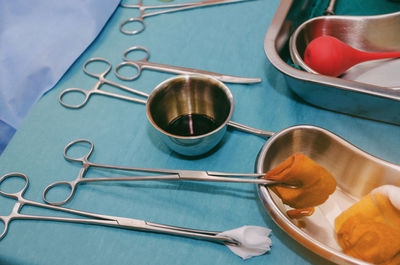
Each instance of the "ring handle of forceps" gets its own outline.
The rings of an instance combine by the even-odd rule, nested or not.
[[[111,62],[104,58],[100,57],[94,57],[89,59],[83,64],[82,68],[84,72],[90,76],[100,79],[102,78],[111,71],[112,66]],[[102,62],[107,65],[107,69],[100,73],[99,74],[95,73],[92,72],[87,69],[87,67],[90,63],[94,63],[92,62]]]
[[[68,88],[64,90],[63,90],[60,95],[59,97],[59,101],[61,105],[68,108],[77,109],[82,107],[88,102],[91,92],[91,90],[86,90],[78,88]],[[73,93],[77,93],[85,95],[81,103],[75,104],[69,104],[65,102],[64,102],[63,98],[66,94],[70,94]]]
[[[23,174],[15,172],[14,173],[10,173],[2,176],[0,179],[0,195],[1,195],[5,197],[12,198],[17,200],[17,202],[21,202],[23,201],[23,197],[22,197],[27,188],[29,184],[29,180],[28,177]],[[10,178],[14,178],[15,177],[24,179],[25,183],[24,187],[18,191],[14,193],[10,193],[6,192],[1,189],[1,185],[5,180]],[[13,211],[10,216],[0,216],[0,220],[4,225],[3,231],[0,235],[0,240],[7,234],[9,222],[13,219],[13,214],[17,214],[18,209],[14,208]]]
[[[92,153],[94,149],[94,143],[89,140],[85,139],[78,139],[73,141],[72,141],[69,143],[67,145],[64,149],[64,150],[63,154],[65,159],[69,161],[80,162],[83,164],[89,163],[88,162],[88,160]],[[88,152],[86,154],[81,157],[77,158],[72,157],[67,154],[69,149],[73,146],[79,143],[85,143],[89,144],[90,148]]]
[[[119,28],[122,33],[129,35],[135,35],[144,31],[146,25],[144,19],[141,17],[135,17],[127,19],[121,23]],[[124,29],[125,25],[133,23],[133,22],[141,24],[141,28],[140,28],[136,30],[129,31],[129,30]]]
[[[43,192],[42,197],[45,202],[51,205],[62,205],[68,202],[74,196],[77,184],[80,182],[80,179],[76,179],[72,181],[63,181],[55,182],[47,186]],[[83,168],[88,162],[88,160],[94,149],[94,143],[86,139],[78,139],[71,142],[64,148],[64,152],[63,153],[65,159],[69,161],[73,161],[82,163]],[[55,187],[59,187],[62,186],[66,186],[69,188],[70,192],[66,199],[62,201],[57,202],[53,202],[46,198],[49,191]],[[81,157],[77,158],[71,157],[67,154],[69,149],[73,146],[80,143],[85,143],[89,144],[90,148],[90,149],[86,154]]]
[[[115,69],[115,73],[117,77],[123,80],[131,81],[136,79],[141,75],[142,71],[142,66],[138,63],[136,62],[147,62],[149,58],[150,54],[149,50],[146,48],[142,46],[134,46],[125,50],[123,54],[123,58],[124,62],[120,63]],[[136,74],[129,77],[121,75],[119,72],[121,68],[125,67],[127,66],[132,67],[136,69],[137,73]],[[136,61],[128,59],[127,56],[130,52],[134,52],[135,51],[142,51],[146,54],[145,55],[142,59]]]
[[[63,181],[55,182],[47,186],[44,190],[42,195],[42,199],[48,204],[57,206],[62,205],[70,201],[74,195],[75,194],[76,186],[79,181],[80,180],[76,180],[72,181]],[[47,195],[49,191],[55,187],[59,187],[62,186],[66,186],[69,188],[70,192],[68,196],[64,200],[56,202],[53,202],[47,199]]]
[[[29,180],[28,177],[21,173],[14,172],[2,176],[0,179],[0,195],[10,198],[13,198],[17,200],[21,199],[29,184]],[[15,177],[24,179],[25,183],[24,187],[17,192],[13,193],[9,193],[2,190],[1,188],[1,184],[7,179],[13,178]]]
[[[59,97],[59,101],[63,106],[68,108],[77,109],[82,107],[88,102],[89,98],[92,93],[93,89],[91,90],[87,90],[79,88],[68,88],[64,90],[63,90],[60,95]],[[83,65],[82,68],[84,72],[88,75],[98,79],[100,83],[104,82],[104,76],[111,71],[112,66],[111,62],[103,58],[99,57],[89,58]],[[64,102],[63,98],[66,94],[70,94],[72,93],[76,93],[83,94],[84,96],[83,100],[81,103],[77,104],[69,104],[65,102]],[[87,65],[94,62],[102,62],[106,64],[107,66],[106,70],[98,74],[92,72],[87,69]]]

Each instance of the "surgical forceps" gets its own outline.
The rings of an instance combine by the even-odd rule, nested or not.
[[[25,199],[23,196],[29,184],[29,180],[26,175],[19,173],[12,173],[4,175],[0,179],[0,186],[6,179],[18,177],[25,180],[25,185],[20,191],[13,193],[4,192],[0,187],[0,195],[17,200],[9,216],[0,216],[0,221],[4,223],[4,229],[0,236],[0,240],[5,236],[8,230],[9,223],[13,220],[17,219],[28,220],[43,220],[67,222],[90,224],[101,225],[133,230],[149,231],[154,232],[177,235],[211,241],[226,244],[240,245],[241,243],[227,236],[222,236],[217,232],[198,230],[149,222],[142,220],[120,217],[110,216],[86,212],[37,202]],[[93,218],[94,219],[84,218],[72,218],[51,216],[29,215],[20,213],[20,211],[24,205],[28,205],[58,211],[70,213],[81,216]]]
[[[179,4],[158,5],[150,6],[143,6],[143,0],[139,0],[137,4],[120,4],[122,7],[139,9],[140,13],[140,17],[133,17],[128,19],[124,21],[120,24],[120,31],[126,34],[130,34],[132,35],[137,34],[141,32],[145,29],[146,24],[145,23],[144,18],[152,16],[171,12],[175,12],[183,10],[215,5],[231,3],[247,1],[250,0],[208,0],[195,2],[191,2]],[[125,25],[133,22],[137,22],[142,26],[137,30],[128,30],[124,29]],[[165,9],[167,10],[162,10],[151,12],[146,13],[145,14],[146,10],[150,10],[153,9]]]
[[[261,82],[261,78],[249,78],[233,76],[220,74],[211,72],[188,68],[174,66],[156,63],[150,62],[148,60],[150,53],[148,49],[144,47],[139,46],[131,47],[124,51],[123,58],[124,62],[120,63],[115,69],[115,73],[117,77],[123,80],[134,80],[138,78],[141,74],[143,69],[147,69],[170,73],[179,74],[201,74],[211,76],[223,82],[230,83],[240,83],[244,84]],[[132,60],[127,58],[129,53],[138,51],[142,51],[145,53],[145,57],[139,60]],[[130,76],[125,76],[119,73],[119,70],[125,67],[134,67],[137,73]]]
[[[249,174],[206,171],[184,170],[160,169],[154,169],[130,167],[124,167],[101,164],[94,163],[89,161],[89,158],[93,151],[94,145],[91,141],[84,139],[79,139],[71,142],[64,148],[64,158],[69,161],[80,162],[82,166],[75,180],[54,182],[46,187],[43,192],[43,200],[47,203],[53,205],[61,205],[69,201],[73,196],[76,190],[78,184],[88,182],[111,181],[124,181],[147,180],[186,180],[203,181],[226,182],[253,183],[264,185],[269,185],[280,184],[280,182],[271,180],[262,179],[258,178],[265,175],[265,173],[253,173]],[[85,178],[86,173],[90,167],[112,169],[126,171],[131,171],[155,173],[166,174],[164,175],[137,176],[127,177],[90,178]],[[52,202],[47,199],[47,195],[50,190],[58,186],[66,186],[71,190],[68,196],[64,201],[58,202]],[[72,157],[68,155],[68,150],[73,146],[81,143],[88,144],[90,147],[89,151],[83,156],[78,158]]]
[[[107,84],[121,89],[144,97],[148,97],[148,94],[117,83],[111,81],[105,78],[110,71],[112,67],[111,63],[107,60],[103,58],[95,57],[97,58],[92,58],[86,61],[83,66],[83,71],[88,75],[98,79],[95,85],[89,90],[82,89],[78,88],[70,88],[63,90],[59,97],[59,101],[64,107],[71,108],[80,108],[86,104],[92,94],[98,94],[130,101],[135,102],[146,104],[146,100],[142,100],[135,98],[105,91],[101,90],[100,89],[103,84]],[[71,94],[73,93],[78,93],[84,95],[83,101],[79,104],[69,104],[64,101],[64,96],[67,94]],[[91,72],[87,69],[87,65],[94,62],[101,62],[106,64],[107,66],[106,70],[99,74]]]

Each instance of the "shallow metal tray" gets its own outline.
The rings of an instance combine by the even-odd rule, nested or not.
[[[308,17],[304,15],[305,11],[314,2],[305,0],[282,0],[270,25],[264,40],[264,48],[267,57],[274,66],[283,73],[290,88],[299,96],[309,103],[323,108],[356,116],[400,125],[400,90],[385,87],[384,85],[379,85],[357,80],[348,80],[341,78],[330,77],[299,70],[286,62],[290,59],[289,46],[289,40],[293,32],[301,23],[305,21]],[[390,78],[399,78],[400,74],[397,75]]]
[[[400,185],[400,166],[377,158],[359,149],[345,140],[329,131],[318,127],[306,125],[300,125],[287,128],[273,135],[264,145],[259,153],[256,163],[256,173],[267,172],[293,154],[297,152],[303,153],[328,170],[335,178],[337,182],[337,189],[326,202],[316,208],[312,216],[303,218],[303,223],[301,227],[297,226],[297,221],[289,218],[286,213],[290,208],[283,203],[269,188],[260,185],[258,189],[259,195],[265,207],[269,214],[279,227],[295,240],[317,254],[333,262],[340,264],[368,264],[344,254],[337,242],[334,227],[334,219],[342,212],[376,187],[386,184]]]

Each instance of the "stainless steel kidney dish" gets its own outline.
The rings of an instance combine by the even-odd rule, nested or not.
[[[359,260],[343,254],[336,240],[334,229],[334,219],[344,210],[375,188],[385,184],[400,185],[400,166],[382,160],[363,151],[331,132],[319,127],[304,125],[290,127],[274,134],[261,149],[256,162],[256,172],[267,172],[294,153],[301,152],[328,170],[335,178],[337,182],[337,189],[326,202],[316,208],[312,216],[303,218],[304,224],[300,227],[296,225],[296,220],[289,218],[286,213],[290,208],[282,203],[280,199],[267,186],[258,185],[259,196],[262,200],[267,211],[280,228],[295,240],[314,252],[331,261],[340,264],[368,264]]]
[[[397,33],[400,26],[400,19],[398,12],[390,15],[384,15],[391,24],[390,28],[394,32],[377,29],[385,26],[374,22],[374,29],[367,34],[362,31],[359,21],[363,21],[363,17],[351,17],[349,22],[349,16],[329,16],[312,19],[304,26],[300,25],[309,18],[303,15],[303,11],[312,5],[313,1],[298,0],[300,1],[282,0],[271,23],[264,40],[264,48],[267,57],[274,66],[283,73],[290,88],[308,103],[330,110],[389,123],[400,124],[400,91],[395,88],[400,86],[400,75],[389,74],[398,68],[400,60],[390,60],[379,66],[366,64],[355,69],[342,78],[338,78],[321,75],[297,69],[294,65],[290,64],[289,41],[291,37],[300,55],[306,44],[318,35],[327,34],[337,36],[340,31],[342,36],[346,30],[359,36],[365,36],[363,41],[353,38],[351,44],[357,48],[365,48],[366,43],[378,43],[378,41],[366,41],[366,38],[384,38],[380,35],[392,35],[391,41],[386,42],[385,46],[375,46],[375,51],[400,48],[393,43],[400,43],[392,38],[400,37]],[[334,30],[328,25],[338,22],[341,26],[336,25]],[[344,18],[347,24],[342,24]],[[296,56],[297,60],[302,56]]]

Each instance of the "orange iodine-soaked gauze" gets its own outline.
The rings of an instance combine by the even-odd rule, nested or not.
[[[383,186],[376,189],[364,197],[358,202],[340,214],[335,220],[335,230],[337,234],[338,243],[342,248],[344,253],[353,257],[375,264],[396,265],[400,265],[400,209],[393,204],[395,198],[399,202],[400,191],[400,187],[390,186]],[[392,192],[385,192],[388,190]]]
[[[293,208],[299,209],[313,207],[324,203],[328,198],[336,189],[336,181],[332,175],[324,168],[316,163],[308,157],[301,153],[297,153],[292,155],[283,162],[265,174],[265,179],[276,180],[288,185],[296,186],[296,188],[290,187],[283,185],[277,185],[271,186],[271,189],[282,199],[283,203]]]

